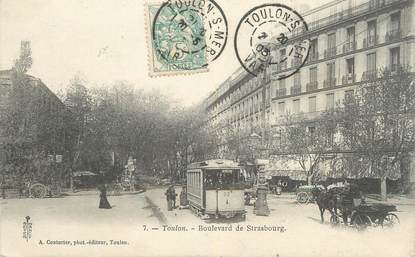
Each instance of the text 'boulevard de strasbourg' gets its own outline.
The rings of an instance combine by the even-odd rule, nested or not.
[[[285,232],[286,230],[285,226],[265,225],[258,226],[250,225],[215,225],[198,225],[197,227],[193,227],[189,228],[185,226],[173,225],[163,225],[161,230],[164,231],[176,232],[185,231],[190,231],[213,232],[229,232],[236,231],[259,232]]]

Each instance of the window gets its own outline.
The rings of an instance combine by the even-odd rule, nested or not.
[[[327,50],[325,52],[324,57],[327,58],[333,56],[337,54],[336,39],[336,34],[334,33],[330,33],[332,34],[328,34],[328,41]]]
[[[314,97],[309,97],[309,112],[316,112],[316,96],[312,96]]]
[[[329,81],[333,81],[335,78],[335,63],[333,62],[329,62],[331,63],[327,63],[327,80]]]
[[[367,55],[367,71],[372,72],[374,72],[376,69],[376,53],[371,53]]]
[[[310,57],[312,61],[318,59],[318,40],[317,38],[312,40],[311,39],[310,50]]]
[[[334,108],[334,93],[329,93],[331,94],[327,94],[326,97],[326,110],[329,110]]]
[[[346,60],[347,68],[346,73],[349,74],[354,74],[355,70],[354,63],[354,58],[351,58]]]
[[[334,33],[330,33],[332,34],[328,34],[328,49],[332,49],[336,47],[336,34]]]
[[[391,71],[397,71],[398,68],[400,64],[400,49],[401,48],[398,47],[390,49],[390,61]]]
[[[376,36],[376,20],[368,22],[367,39],[367,46],[373,46],[375,44]]]
[[[300,81],[301,76],[300,75],[300,71],[297,71],[294,75],[294,87],[299,87],[301,83],[300,84],[301,79]]]
[[[285,88],[286,86],[286,80],[285,79],[281,79],[280,81],[279,79],[279,84],[280,88]]]
[[[351,43],[355,42],[355,27],[351,27],[347,28],[347,43]]]
[[[400,29],[400,12],[398,12],[391,15],[391,28],[390,26],[391,31],[399,31]]]
[[[310,82],[316,82],[317,80],[317,67],[312,67],[314,68],[310,68]]]
[[[281,116],[285,114],[285,102],[279,102],[278,105],[278,114]]]
[[[300,99],[296,99],[294,100],[293,101],[293,113],[294,113],[296,114],[300,112]]]

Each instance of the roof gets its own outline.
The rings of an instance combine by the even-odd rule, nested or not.
[[[232,160],[220,159],[215,159],[213,160],[208,160],[200,162],[193,163],[189,165],[188,164],[188,169],[236,169],[240,169],[241,167],[238,163]]]

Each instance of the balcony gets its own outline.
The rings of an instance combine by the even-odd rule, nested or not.
[[[378,72],[377,70],[371,70],[363,72],[362,79],[362,81],[366,81],[375,80],[377,78]]]
[[[323,84],[323,88],[328,88],[336,86],[336,78],[334,77],[332,77],[330,78],[326,79],[328,80],[324,80]]]
[[[375,36],[369,36],[363,40],[363,48],[372,47],[370,46],[375,46],[378,42],[378,37],[377,35]]]
[[[306,91],[308,92],[313,91],[318,89],[318,83],[317,81],[313,81],[306,84]]]
[[[308,57],[308,61],[306,62],[313,62],[318,60],[318,54],[319,56],[318,52],[310,52]]]
[[[354,40],[353,42],[349,42],[344,44],[343,47],[343,53],[347,53],[353,51],[355,51],[357,49],[356,44],[356,43]]]
[[[385,69],[385,73],[389,75],[393,76],[398,74],[398,71],[402,71],[403,69],[402,65],[400,64],[392,64],[388,66]]]
[[[277,64],[277,71],[281,71],[287,69],[287,63],[285,60],[284,62]]]
[[[377,9],[392,5],[397,4],[401,2],[405,2],[407,0],[371,0],[364,3],[336,13],[332,15],[323,18],[309,23],[308,25],[309,31],[317,30],[318,29],[335,24],[336,23],[349,19],[356,16],[363,15],[376,10]],[[305,35],[300,33],[294,36],[301,35]]]
[[[348,74],[343,76],[342,79],[342,84],[344,85],[351,84],[356,82],[356,74],[352,73],[350,73]]]
[[[402,34],[400,29],[396,29],[394,30],[388,31],[385,36],[385,42],[389,42],[394,41],[401,39]]]
[[[281,97],[286,96],[287,91],[286,88],[281,88],[277,89],[276,93],[276,97]]]
[[[386,1],[384,0],[370,0],[369,3],[369,9],[372,10],[376,9],[380,7],[385,6]]]
[[[296,57],[292,59],[291,62],[291,67],[294,68],[299,67],[302,63],[302,59],[300,58],[296,58]]]
[[[290,88],[290,91],[291,95],[300,94],[301,92],[301,85],[294,85],[294,86]]]
[[[333,48],[329,48],[324,51],[324,58],[329,58],[335,56],[337,53],[337,48],[335,47],[331,47]]]

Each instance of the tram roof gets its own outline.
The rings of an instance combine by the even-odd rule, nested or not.
[[[215,159],[213,160],[208,160],[200,162],[193,163],[188,165],[188,169],[199,169],[203,168],[204,169],[238,169],[242,167],[236,162],[232,160],[220,159]]]

